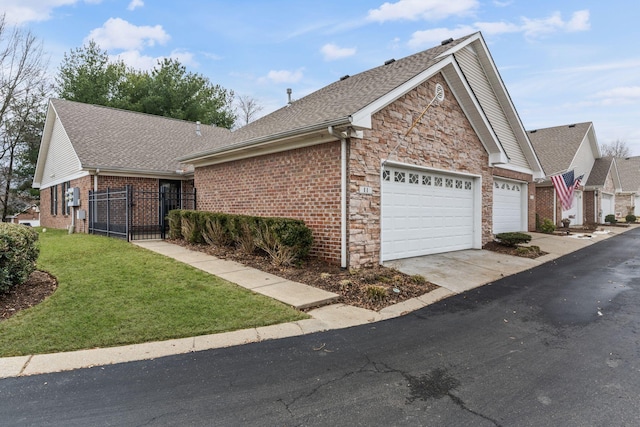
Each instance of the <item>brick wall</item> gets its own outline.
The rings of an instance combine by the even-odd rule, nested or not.
[[[548,219],[554,222],[554,190],[553,186],[535,187],[535,211],[537,214],[541,224],[544,219]],[[561,221],[559,202],[556,205],[556,210],[555,217],[557,222]]]
[[[68,228],[72,222],[71,215],[64,214],[64,196],[62,192],[62,183],[57,186],[58,198],[58,215],[51,215],[50,204],[51,190],[47,188],[42,190],[40,199],[41,215],[41,226],[52,228]],[[159,191],[159,180],[155,178],[129,177],[98,175],[98,191],[105,191],[106,189],[117,190],[124,189],[128,184],[137,190],[152,191]],[[86,220],[76,220],[75,232],[88,232],[88,203],[89,191],[94,189],[94,176],[86,176],[70,182],[70,187],[78,187],[80,191],[80,206],[76,210],[81,209],[86,211]],[[136,217],[142,222],[147,223],[156,222],[159,208],[155,206],[150,207],[139,204],[133,206],[139,208]],[[112,206],[111,214],[116,216],[110,219],[124,224],[124,203],[120,209],[116,206]],[[193,192],[193,180],[185,180],[182,185],[182,191]],[[99,222],[107,218],[95,218]],[[118,220],[117,215],[123,216]]]
[[[340,174],[341,147],[339,141],[215,165],[196,169],[194,183],[197,193],[197,205],[199,210],[261,216],[289,217],[303,220],[313,232],[314,242],[311,255],[336,263],[340,262],[341,227]]]
[[[377,264],[380,258],[380,217],[381,213],[380,198],[380,174],[381,160],[387,159],[399,141],[403,141],[390,160],[443,170],[481,175],[482,179],[482,244],[491,239],[492,200],[492,168],[488,167],[488,155],[442,77],[437,75],[372,116],[372,130],[366,130],[364,140],[352,139],[350,146],[349,174],[350,178],[349,193],[349,266]],[[442,84],[445,89],[445,99],[439,106],[430,108],[408,137],[402,137],[424,109],[435,91],[436,82]],[[373,195],[358,194],[360,185],[373,188]]]
[[[601,193],[600,191],[596,197],[595,191],[590,190],[583,192],[584,212],[584,224],[592,223],[597,222],[597,218],[596,205],[601,207],[600,203]]]

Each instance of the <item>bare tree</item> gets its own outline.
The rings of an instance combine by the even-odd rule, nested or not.
[[[605,157],[614,157],[625,158],[630,156],[630,149],[625,140],[616,139],[616,140],[611,142],[607,144],[602,144],[600,148],[601,150],[601,154]]]
[[[237,107],[240,111],[238,115],[238,125],[243,126],[248,124],[256,118],[255,116],[261,111],[263,110],[263,108],[256,99],[246,95],[243,96],[238,96],[236,101]]]
[[[9,28],[3,14],[0,18],[0,158],[2,190],[0,196],[0,200],[2,207],[2,220],[6,220],[9,204],[9,197],[16,158],[20,153],[28,135],[33,136],[32,118],[43,106],[49,85],[46,75],[47,61],[44,56],[41,42],[29,31],[17,27]]]

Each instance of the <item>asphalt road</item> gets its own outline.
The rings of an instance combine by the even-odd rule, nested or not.
[[[104,426],[227,425],[275,426],[312,425],[504,426],[640,426],[640,227],[542,266],[443,301],[397,319],[348,329],[146,361],[53,374],[0,380],[0,425]]]

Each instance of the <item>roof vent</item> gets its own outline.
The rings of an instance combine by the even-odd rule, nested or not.
[[[448,38],[450,39],[443,40],[441,43],[441,45],[446,45],[452,42],[453,42],[454,39],[452,38]]]
[[[538,131],[536,130],[531,130],[530,133],[535,133]]]
[[[390,59],[384,62],[384,65],[388,65],[394,63],[396,60],[392,58],[393,59]]]
[[[576,124],[572,124],[567,126],[570,128],[574,128],[576,125]]]
[[[338,80],[342,81],[347,79],[351,76],[349,75],[345,75],[339,78],[341,79]]]
[[[292,99],[291,97],[292,93],[292,89],[287,87],[286,92],[288,96],[288,104],[290,104],[292,103]]]
[[[196,121],[196,134],[197,136],[201,136],[201,123],[200,121]]]

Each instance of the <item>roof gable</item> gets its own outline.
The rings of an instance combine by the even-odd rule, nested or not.
[[[601,157],[592,122],[582,123],[552,127],[528,131],[530,140],[543,168],[544,172],[547,177],[573,169],[578,169],[577,173],[582,174],[590,172],[594,160]]]
[[[613,157],[603,157],[595,160],[587,181],[584,184],[587,189],[594,189],[604,187],[608,176],[611,175],[616,191],[620,191],[621,184],[617,166],[617,163]]]
[[[206,125],[198,125],[194,123],[141,113],[57,99],[50,100],[33,186],[44,183],[46,171],[50,169],[60,169],[60,161],[67,158],[73,153],[78,162],[75,168],[75,173],[99,169],[103,171],[120,172],[129,174],[178,175],[186,166],[179,163],[177,158],[191,152],[213,147],[220,144],[232,134],[229,130]],[[52,156],[67,140],[69,145],[62,158]],[[72,170],[64,170],[62,175],[70,176]],[[65,178],[58,173],[59,179]]]
[[[442,73],[454,95],[457,99],[489,154],[493,165],[509,163],[509,154],[502,145],[491,120],[497,121],[496,116],[488,118],[474,91],[455,58],[455,53],[471,43],[481,50],[486,72],[493,88],[498,87],[500,92],[495,98],[504,117],[503,121],[511,128],[512,138],[519,149],[513,150],[513,157],[520,156],[520,170],[533,174],[537,177],[542,175],[542,170],[508,95],[479,33],[475,33],[398,60],[388,61],[383,65],[352,76],[348,76],[294,102],[234,132],[227,145],[185,156],[181,160],[198,165],[204,165],[239,157],[231,156],[250,156],[264,153],[266,144],[281,144],[280,150],[291,148],[282,141],[299,142],[304,135],[308,142],[314,137],[316,143],[335,138],[328,127],[341,127],[341,130],[371,128],[371,116],[378,111],[438,73]]]
[[[633,193],[640,192],[640,156],[634,156],[636,157],[622,158],[617,158],[616,161],[619,173],[622,192]]]

